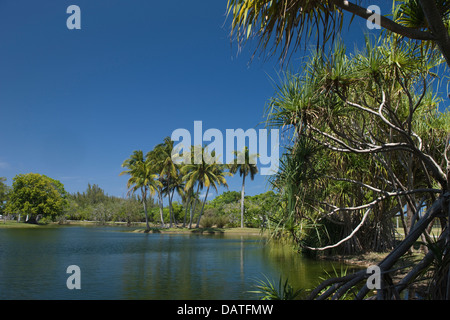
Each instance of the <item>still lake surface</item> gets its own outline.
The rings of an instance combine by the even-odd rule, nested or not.
[[[293,252],[290,247],[273,244],[266,244],[259,236],[176,234],[151,233],[147,234],[129,232],[133,229],[117,227],[96,227],[60,226],[54,227],[14,229],[0,229],[0,299],[38,299],[42,300],[97,299],[105,300],[148,299],[175,300],[230,300],[259,299],[258,295],[252,293],[258,280],[270,279],[277,283],[280,277],[287,278],[294,288],[314,288],[320,281],[319,277],[324,276],[326,271],[333,275],[333,267],[330,262],[309,260]],[[66,272],[69,265],[76,265],[80,268],[81,289],[68,290],[66,283],[71,274]],[[334,267],[339,270],[340,266],[335,263]]]

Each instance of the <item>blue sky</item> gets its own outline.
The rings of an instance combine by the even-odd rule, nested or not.
[[[224,129],[255,128],[262,121],[265,103],[274,92],[272,80],[280,70],[276,60],[261,61],[257,59],[249,64],[252,47],[246,47],[238,56],[236,43],[231,43],[229,36],[229,21],[225,20],[226,0],[204,0],[196,1],[104,0],[38,1],[0,0],[0,176],[6,177],[8,186],[16,174],[33,172],[47,175],[62,182],[68,192],[85,191],[89,183],[98,185],[110,195],[125,197],[127,176],[119,177],[122,162],[135,150],[149,151],[177,128],[193,130],[194,120],[202,120],[204,130],[211,128]],[[81,10],[81,30],[69,30],[66,26],[67,6],[77,4]],[[346,44],[361,40],[365,22],[357,19],[345,36]],[[267,191],[266,177],[258,176],[254,181],[246,183],[246,194],[252,195]],[[241,178],[237,175],[229,180],[229,190],[240,190]]]

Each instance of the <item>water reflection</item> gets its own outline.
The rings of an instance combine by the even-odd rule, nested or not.
[[[147,234],[124,232],[130,230],[110,227],[56,227],[52,228],[20,229],[0,229],[0,299],[192,299],[257,299],[258,297],[248,291],[254,290],[255,280],[262,279],[266,276],[277,281],[280,275],[287,277],[294,287],[310,288],[317,284],[319,276],[332,269],[330,263],[307,260],[296,254],[289,247],[273,244],[265,245],[258,236],[226,235],[168,234]],[[81,268],[81,290],[70,290],[65,286],[68,275],[65,268],[74,264]]]

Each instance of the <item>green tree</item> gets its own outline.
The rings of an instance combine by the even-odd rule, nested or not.
[[[4,213],[5,208],[7,200],[8,200],[8,186],[4,183],[6,182],[6,178],[4,177],[0,177],[0,215],[3,215]]]
[[[28,215],[30,223],[37,223],[39,219],[44,217],[54,220],[57,216],[62,214],[66,203],[66,192],[62,183],[44,175],[33,173],[27,174],[20,174],[14,177],[9,200],[6,207],[6,212],[10,214],[21,214]]]
[[[248,174],[253,181],[258,171],[256,164],[256,160],[255,159],[257,155],[249,155],[249,150],[246,146],[243,151],[238,152],[234,152],[235,158],[233,164],[230,164],[230,173],[234,174],[239,171],[240,176],[242,177],[241,198],[241,228],[245,227],[244,226],[244,209],[245,187],[245,179]]]
[[[122,167],[127,169],[120,173],[120,175],[128,174],[130,177],[126,185],[129,189],[128,194],[132,194],[138,190],[141,190],[141,200],[144,207],[144,210],[146,222],[146,231],[148,232],[150,229],[147,208],[147,192],[152,195],[156,192],[156,188],[160,187],[161,183],[157,180],[158,176],[153,173],[153,168],[149,159],[145,159],[142,150],[136,150],[130,157],[123,162]]]

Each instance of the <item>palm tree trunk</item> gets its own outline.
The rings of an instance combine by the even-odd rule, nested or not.
[[[197,223],[196,228],[199,228],[199,224],[201,219],[205,204],[206,203],[209,190],[210,187],[208,186],[207,190],[203,203],[199,218],[198,219]]]
[[[142,195],[142,200],[144,208],[145,217],[146,221],[146,231],[148,232],[150,229],[148,215],[147,209],[146,196],[146,189],[145,191],[142,187],[141,189]]]
[[[161,223],[161,227],[164,227],[165,225],[163,215],[163,203],[162,194],[160,190],[158,190],[158,194],[160,206],[160,213]]]
[[[170,194],[168,194],[169,206],[169,216],[170,223],[169,225],[171,229],[173,226],[173,216],[172,199],[172,195]]]
[[[245,186],[245,174],[243,174],[243,179],[241,191],[241,228],[245,227],[244,226],[244,204]]]
[[[187,199],[185,212],[183,224],[183,229],[186,225],[187,213],[189,208],[191,207],[190,202],[190,191],[187,192],[189,192],[188,195],[188,199]]]
[[[190,218],[189,228],[193,228],[192,227],[193,214],[195,213],[195,209],[197,201],[196,200],[198,199],[195,199],[195,194],[194,196],[194,201],[193,210],[191,211]],[[197,190],[196,194],[198,194],[199,188],[200,185],[198,184]]]

